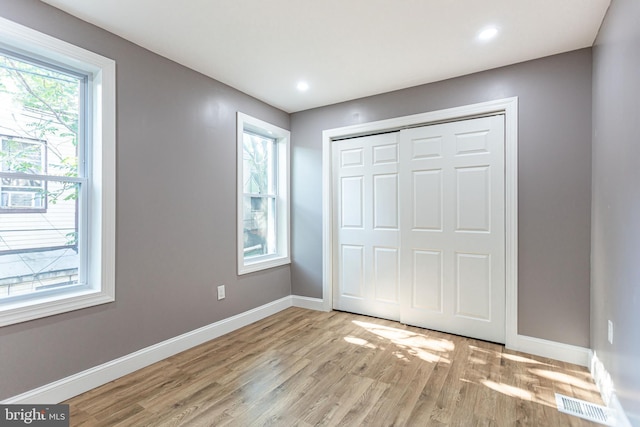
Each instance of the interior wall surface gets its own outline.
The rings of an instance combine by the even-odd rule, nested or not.
[[[292,241],[294,261],[292,265],[292,291],[294,295],[322,298],[323,269],[322,264],[322,135],[323,130],[517,96],[519,104],[518,163],[518,330],[520,334],[578,346],[589,347],[590,225],[591,185],[591,48],[579,50],[465,76],[292,114]]]
[[[236,110],[289,130],[290,115],[214,80],[150,52],[125,40],[35,0],[0,0],[0,16],[116,60],[117,73],[117,133],[116,302],[0,328],[0,399],[10,397],[112,360],[165,340],[290,295],[291,287],[289,266],[242,276],[236,276]],[[217,301],[216,286],[226,284],[226,299]]]
[[[593,49],[593,185],[592,236],[591,341],[593,350],[611,376],[619,399],[633,425],[640,425],[640,209],[640,77],[640,2],[632,0],[613,0],[601,28]],[[613,323],[613,343],[608,342],[608,321]]]

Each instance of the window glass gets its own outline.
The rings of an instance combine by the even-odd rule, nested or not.
[[[41,174],[46,173],[46,141],[31,141],[18,139],[4,135],[0,135],[0,172],[20,172],[28,174]],[[46,181],[30,176],[0,178],[0,209],[23,209],[36,210],[45,208]]]
[[[87,185],[79,167],[85,138],[81,135],[86,77],[65,71],[0,50],[0,299],[6,299],[80,284],[81,257],[79,249],[80,225],[86,210],[80,196],[82,186]]]
[[[255,194],[275,194],[276,190],[276,173],[275,140],[247,132],[244,132],[243,138],[244,180],[244,192]]]
[[[244,254],[245,258],[249,258],[263,255],[274,254],[276,250],[275,208],[275,197],[268,197],[245,196],[244,231]]]
[[[244,254],[246,258],[272,254],[276,252],[275,207],[275,201],[277,194],[276,181],[277,169],[276,171],[275,140],[248,132],[244,132],[243,139],[243,186],[245,194],[244,208]]]

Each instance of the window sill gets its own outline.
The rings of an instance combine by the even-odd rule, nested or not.
[[[291,264],[291,260],[289,256],[278,256],[274,257],[264,258],[250,262],[252,261],[247,262],[245,261],[244,265],[239,267],[238,275],[242,275],[281,266]]]
[[[33,300],[22,301],[11,304],[7,304],[0,309],[0,327],[6,326],[18,323],[90,307],[115,301],[114,295],[92,289],[80,291]]]

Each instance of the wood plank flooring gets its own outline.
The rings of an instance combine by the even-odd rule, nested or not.
[[[554,392],[602,404],[587,368],[507,350],[500,345],[408,326],[389,321],[341,312],[320,312],[296,308],[290,308],[266,319],[155,364],[69,400],[72,426],[447,426],[587,426],[596,424],[558,412],[555,403]]]

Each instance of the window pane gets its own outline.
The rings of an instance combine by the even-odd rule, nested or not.
[[[3,141],[0,150],[0,170],[4,172],[16,172],[78,177],[78,147],[83,78],[27,62],[0,52],[0,137]]]
[[[0,172],[15,172],[23,174],[45,174],[45,146],[43,141],[35,141],[12,138],[0,139]],[[32,209],[45,209],[44,196],[46,189],[45,181],[41,179],[33,179],[25,177],[5,177],[0,178],[0,209],[21,209],[25,210]]]
[[[259,194],[275,194],[276,189],[275,175],[276,177],[275,160],[275,140],[244,132],[243,138],[243,183],[244,193]]]
[[[29,294],[39,291],[78,283],[79,265],[80,259],[78,253],[78,214],[77,203],[79,184],[56,181],[48,181],[46,195],[48,208],[46,212],[23,214],[4,214],[0,223],[0,299],[13,296]]]
[[[79,177],[79,151],[82,98],[84,78],[8,54],[0,51],[0,172],[2,176],[0,180],[0,300],[15,296],[34,294],[40,291],[78,284],[80,257],[78,253],[78,196],[79,184],[54,179],[30,178],[31,174],[59,177]]]
[[[272,254],[276,252],[275,213],[275,198],[267,197],[244,196],[244,203],[243,224],[244,232],[244,254],[245,258]]]
[[[0,170],[4,172],[14,172],[36,174],[46,174],[45,153],[46,146],[44,141],[20,139],[6,136],[1,139]]]

